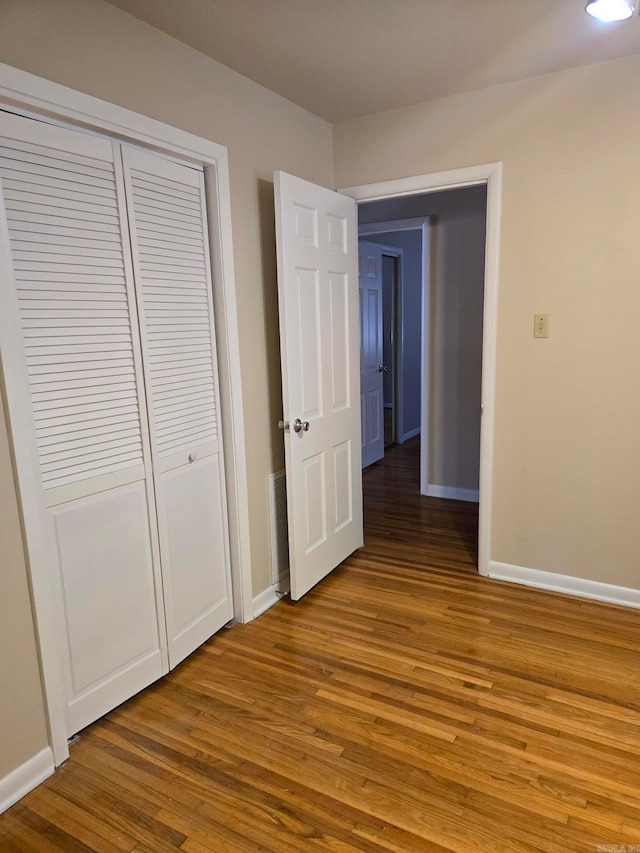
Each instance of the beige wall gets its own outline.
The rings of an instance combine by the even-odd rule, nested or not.
[[[266,474],[283,465],[282,437],[277,430],[281,404],[279,380],[272,173],[279,168],[324,185],[332,185],[332,126],[289,102],[100,0],[3,0],[0,34],[0,58],[6,63],[117,104],[228,146],[229,151],[233,236],[241,344],[241,362],[246,417],[253,426],[247,431],[251,505],[250,510],[252,557],[254,565],[254,595],[270,584]]]
[[[0,398],[0,779],[32,757],[48,745],[48,741],[30,602],[20,523],[15,498],[14,480],[2,400]]]
[[[640,279],[639,275],[640,179],[637,150],[640,129],[640,55],[436,101],[334,125],[334,164],[337,186],[347,186],[497,161],[504,163],[499,289],[492,559],[508,563],[636,588],[640,587],[640,526],[637,519],[640,502],[640,332]],[[551,335],[547,341],[532,339],[533,313],[549,312]]]
[[[276,423],[281,417],[272,172],[279,168],[323,185],[332,186],[332,126],[296,106],[100,0],[3,0],[0,16],[0,59],[5,63],[112,102],[228,146],[229,152],[234,251],[241,344],[241,365],[247,430],[251,542],[254,596],[270,585],[270,547],[268,535],[267,474],[283,467],[283,443]],[[19,534],[12,480],[3,474],[0,483],[0,503],[8,532],[0,543],[2,584],[9,569],[13,579],[6,595],[0,595],[0,626],[12,625],[18,637],[31,637],[31,618],[25,602],[25,570],[15,538]],[[4,711],[30,734],[27,740],[35,752],[42,742],[41,698],[37,696],[33,714],[21,716],[22,698],[13,702],[13,681],[5,682],[3,669],[0,731],[5,732]],[[0,738],[0,778],[20,752],[21,734],[13,735],[9,745],[7,737]],[[32,641],[25,643],[25,659],[16,671],[31,685],[37,674]]]

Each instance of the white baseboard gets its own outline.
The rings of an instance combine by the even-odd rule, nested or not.
[[[47,778],[52,775],[55,769],[53,753],[50,747],[47,747],[0,780],[0,813],[5,811],[30,791]]]
[[[479,503],[479,490],[475,489],[466,489],[432,484],[428,484],[426,492],[427,496],[456,500]]]
[[[419,426],[414,429],[404,433],[401,437],[398,443],[402,444],[410,439],[420,435],[421,431],[421,427]]]
[[[253,604],[254,617],[255,619],[279,601],[281,596],[276,593],[280,592],[288,593],[290,589],[289,577],[288,573],[279,578],[278,582],[268,587],[262,592],[253,598]]]
[[[494,579],[503,580],[543,589],[636,608],[640,608],[640,590],[539,570],[527,568],[495,561],[490,561],[487,576]]]

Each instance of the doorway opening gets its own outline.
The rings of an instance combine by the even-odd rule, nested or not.
[[[495,164],[483,167],[343,190],[358,201],[360,223],[368,226],[366,239],[390,242],[382,222],[392,220],[398,228],[401,220],[431,214],[440,228],[441,223],[436,206],[439,196],[453,198],[461,188],[470,189],[482,200],[482,216],[472,240],[479,289],[470,300],[468,292],[434,291],[423,305],[427,317],[422,338],[419,382],[427,397],[419,424],[425,454],[420,453],[429,472],[426,484],[421,481],[420,490],[425,496],[449,498],[466,503],[471,512],[466,514],[464,529],[479,507],[477,564],[480,574],[488,574],[490,531],[491,468],[493,445],[493,394],[495,374],[495,315],[501,166]],[[459,384],[442,381],[442,376],[434,375],[435,366],[434,355],[443,354],[460,342],[437,330],[437,324],[452,306],[466,316],[465,323],[472,314],[476,324],[475,359],[463,352],[469,337],[463,333],[462,352],[466,357],[459,364],[458,378],[474,379],[474,390],[466,395],[467,416],[461,416]],[[440,252],[448,248],[446,267],[451,265],[451,257],[463,263],[468,260],[469,248],[451,226],[438,234]],[[439,455],[438,446],[444,436],[457,442],[457,452]],[[428,274],[433,278],[435,264],[445,259],[431,256]],[[470,217],[462,212],[458,217],[458,225],[469,224]],[[475,482],[467,476],[470,463],[475,469]],[[464,324],[453,322],[454,331],[464,332]],[[453,401],[443,396],[443,390],[453,391]],[[372,224],[377,224],[380,233],[372,236]],[[390,478],[389,465],[385,459],[386,481]],[[453,507],[454,501],[442,501],[443,506]],[[468,407],[475,408],[473,415]]]

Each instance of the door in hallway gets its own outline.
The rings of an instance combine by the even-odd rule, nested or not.
[[[384,457],[383,379],[385,368],[383,360],[383,302],[382,279],[382,251],[379,245],[361,240],[359,244],[359,298],[361,429],[362,468],[367,467]]]

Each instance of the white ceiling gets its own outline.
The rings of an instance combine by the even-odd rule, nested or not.
[[[329,121],[334,122],[453,94],[640,52],[640,16],[619,24],[600,25],[584,13],[585,0],[109,0],[112,4],[172,36]]]

